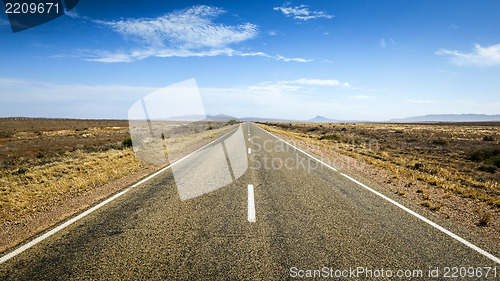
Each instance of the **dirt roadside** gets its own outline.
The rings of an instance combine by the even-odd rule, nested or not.
[[[0,252],[7,252],[7,250],[55,225],[60,222],[67,219],[127,187],[133,184],[143,178],[151,174],[164,167],[166,165],[154,165],[135,173],[123,177],[107,184],[91,190],[83,195],[74,197],[67,200],[61,204],[49,206],[39,212],[33,213],[17,221],[4,223],[0,225]]]

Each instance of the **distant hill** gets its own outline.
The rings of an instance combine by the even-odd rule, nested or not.
[[[262,122],[297,122],[297,120],[284,119],[270,118],[251,117],[242,117],[244,118],[240,118],[237,120],[243,121]]]
[[[166,118],[160,119],[158,120],[169,121],[184,121],[188,122],[203,121],[224,122],[226,122],[232,120],[238,120],[238,118],[222,114],[217,114],[219,115],[191,115],[177,116]]]
[[[477,122],[496,121],[500,121],[500,115],[471,114],[432,114],[434,115],[417,116],[405,118],[397,119],[392,119],[388,122]]]
[[[207,115],[207,119],[210,121],[219,122],[226,122],[232,120],[238,120],[238,118],[231,116],[230,116],[223,114],[220,114],[216,115]]]
[[[173,117],[163,120],[176,121],[190,121],[188,122],[207,120],[215,122],[227,122],[231,120],[262,122],[299,122],[322,123],[354,122],[372,122],[374,121],[358,120],[345,120],[331,119],[319,115],[311,119],[305,120],[282,119],[276,118],[247,117],[239,118],[223,114],[219,114],[217,115],[209,115],[205,116],[197,115],[190,115]],[[500,121],[500,115],[470,114],[433,114],[431,115],[418,116],[396,119],[391,119],[385,122],[406,123],[431,122],[483,122]]]
[[[321,123],[327,123],[340,122],[339,120],[331,119],[321,116],[317,116],[311,119],[303,121],[304,122]]]

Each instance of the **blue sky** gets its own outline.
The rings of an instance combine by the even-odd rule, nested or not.
[[[499,1],[340,1],[81,1],[74,10],[58,19],[22,32],[12,33],[5,13],[0,14],[1,61],[0,74],[0,116],[60,117],[75,118],[126,118],[128,109],[135,101],[157,89],[192,78],[196,79],[207,113],[214,114],[222,113],[239,117],[249,116],[300,119],[308,119],[318,115],[336,119],[383,121],[387,119],[429,114],[464,113],[500,114],[500,38]]]

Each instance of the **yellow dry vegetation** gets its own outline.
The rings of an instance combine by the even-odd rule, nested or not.
[[[79,195],[125,176],[155,165],[144,163],[137,159],[132,148],[128,148],[116,143],[87,146],[79,144],[71,138],[77,135],[87,134],[93,137],[97,136],[104,138],[112,135],[108,131],[123,130],[123,127],[114,127],[108,126],[103,128],[97,127],[92,127],[77,131],[73,130],[66,130],[44,131],[39,134],[28,131],[21,131],[12,136],[22,142],[17,145],[23,149],[28,149],[29,145],[35,144],[34,140],[43,141],[43,145],[48,146],[65,136],[70,138],[70,144],[75,147],[62,153],[63,146],[43,151],[42,158],[19,156],[13,160],[10,166],[4,165],[4,169],[0,170],[0,223],[16,221],[32,213],[39,212],[54,204],[63,204],[68,199]],[[169,150],[168,156],[170,160],[175,159],[192,151],[202,144],[210,141],[213,137],[217,137],[238,126],[238,124],[231,125],[217,124],[218,127],[211,130],[200,130],[195,133],[186,132],[174,138],[167,139]],[[8,152],[14,147],[12,141],[2,149]],[[160,155],[161,161],[165,161],[164,155]]]
[[[335,137],[341,140],[320,140],[321,133],[310,129],[321,126],[317,124],[290,123],[285,125],[278,122],[277,126],[267,126],[268,130],[309,144],[310,147],[315,147],[322,151],[334,151],[365,162],[375,167],[379,167],[391,172],[395,179],[403,177],[411,184],[420,181],[426,183],[435,188],[441,188],[447,191],[455,193],[463,197],[481,200],[492,207],[500,208],[500,184],[495,175],[477,171],[474,163],[466,159],[467,147],[463,147],[459,144],[467,145],[471,142],[477,142],[481,140],[477,135],[486,134],[498,134],[498,127],[450,126],[437,126],[409,124],[404,125],[390,124],[327,124],[321,125],[325,131],[336,132]],[[432,138],[458,142],[457,146],[441,151],[437,148],[426,148],[427,143],[432,143]],[[382,136],[378,139],[389,144],[380,149],[366,149],[370,145],[376,145],[368,141],[374,136]],[[410,143],[414,141],[415,135],[419,141],[427,140],[426,144],[416,147],[409,145],[404,138],[409,138]],[[340,127],[349,129],[350,134],[341,132]],[[400,139],[396,139],[395,134],[401,135]],[[265,124],[259,126],[266,128]],[[434,153],[425,153],[430,151]]]
[[[31,166],[24,171],[14,170],[2,170],[0,176],[0,223],[15,220],[34,212],[40,211],[45,207],[60,202],[117,179],[145,168],[147,164],[142,163],[135,158],[131,148],[120,150],[111,149],[106,151],[88,153],[80,151],[67,152],[60,157],[48,163]]]

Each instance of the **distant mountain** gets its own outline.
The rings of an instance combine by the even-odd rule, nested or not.
[[[435,114],[431,115],[419,116],[397,119],[392,119],[387,122],[449,122],[479,122],[496,121],[500,121],[500,115],[471,114]]]
[[[204,115],[184,115],[182,116],[176,116],[165,118],[152,119],[152,120],[167,121],[180,121],[193,122],[197,121],[204,120],[208,117]]]
[[[262,122],[298,122],[297,120],[283,119],[273,118],[269,118],[251,117],[242,117],[244,118],[240,118],[237,120],[243,121]]]
[[[182,121],[186,122],[205,121],[222,122],[226,122],[232,120],[238,120],[238,118],[222,114],[214,115],[210,115],[206,114],[208,115],[191,115],[175,116],[167,118],[156,119],[156,120],[165,121]]]
[[[173,117],[161,120],[176,121],[186,121],[191,122],[196,121],[200,121],[227,122],[231,120],[259,122],[298,122],[321,123],[336,123],[340,122],[357,123],[369,123],[374,121],[360,120],[346,120],[330,119],[319,115],[311,119],[305,120],[282,119],[278,118],[247,117],[239,118],[223,114],[216,115],[208,115],[204,116],[200,115],[190,115]],[[431,114],[433,115],[417,116],[405,118],[391,119],[385,122],[404,123],[433,122],[483,122],[500,121],[500,115],[470,114]]]
[[[349,122],[369,122],[371,121],[351,120],[342,120],[330,119],[319,115],[311,119],[305,120],[287,119],[271,118],[251,117],[247,117],[239,118],[240,121],[244,121],[263,122],[296,122],[317,123],[328,123]]]
[[[216,115],[207,115],[207,119],[210,121],[219,122],[226,122],[232,120],[238,120],[238,118],[231,116],[230,116],[223,114],[220,114]]]
[[[331,119],[321,116],[317,116],[311,119],[303,121],[304,122],[321,123],[327,123],[340,122],[339,120]]]

